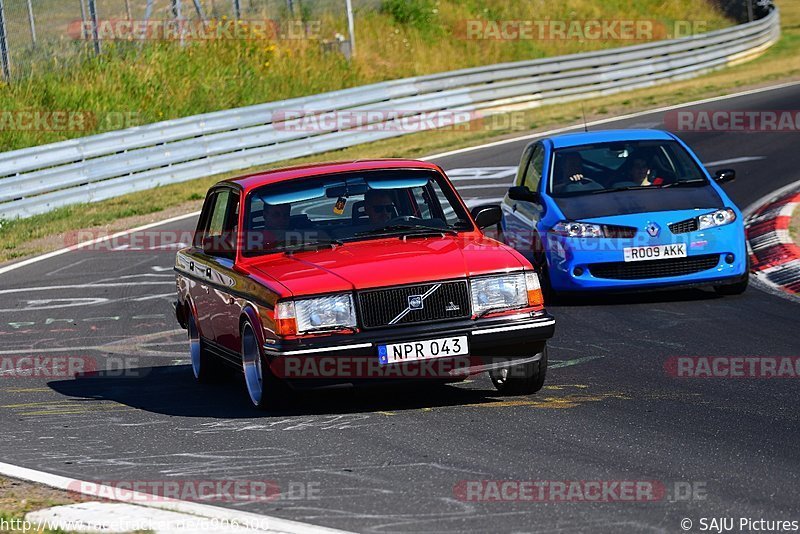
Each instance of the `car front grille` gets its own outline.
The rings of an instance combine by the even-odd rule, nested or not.
[[[670,231],[674,234],[680,234],[692,232],[698,230],[698,224],[696,218],[686,220],[671,224],[669,226]]]
[[[625,280],[671,277],[691,274],[714,268],[719,262],[719,254],[712,254],[681,258],[635,262],[614,262],[590,264],[589,269],[593,276],[599,278]]]
[[[375,328],[437,321],[468,317],[471,315],[471,305],[466,281],[439,282],[362,291],[358,293],[358,303],[363,328]],[[410,309],[412,300],[418,302],[419,299],[410,298],[425,296],[420,309]]]
[[[632,238],[636,235],[637,229],[633,227],[620,226],[614,225],[604,225],[603,228],[604,237],[611,238],[624,238],[622,239]]]

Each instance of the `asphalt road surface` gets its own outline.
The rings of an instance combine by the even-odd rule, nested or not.
[[[105,481],[231,479],[276,481],[284,497],[266,502],[223,502],[214,504],[360,532],[681,532],[681,520],[691,519],[697,532],[702,517],[800,520],[800,420],[798,379],[692,379],[671,377],[664,365],[674,356],[800,356],[798,304],[751,287],[743,296],[722,298],[707,290],[673,291],[631,296],[603,296],[551,308],[558,321],[547,385],[539,394],[520,398],[498,396],[487,377],[454,387],[312,393],[291,409],[263,414],[250,407],[242,385],[234,378],[209,386],[193,382],[184,333],[171,315],[174,250],[142,252],[117,241],[118,250],[76,251],[0,275],[0,356],[85,357],[88,366],[133,368],[75,379],[46,377],[0,378],[0,457],[3,461],[79,479]],[[711,167],[735,167],[739,178],[725,188],[741,208],[800,177],[798,133],[686,133],[681,135]],[[584,481],[655,481],[667,494],[655,501],[594,502],[468,501],[460,493],[467,482],[489,480]],[[501,167],[471,175],[456,173],[456,184],[471,204],[502,196],[526,141],[520,141],[437,159],[446,169]],[[795,110],[800,99],[800,85],[702,105],[695,109],[756,110]],[[662,112],[618,122],[608,127],[664,127]],[[157,229],[193,230],[193,218]]]

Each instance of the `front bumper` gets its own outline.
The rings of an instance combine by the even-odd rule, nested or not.
[[[447,322],[368,330],[345,336],[340,335],[289,341],[279,340],[264,345],[263,349],[273,373],[297,389],[355,385],[379,382],[431,379],[442,381],[459,381],[472,374],[532,362],[540,358],[547,341],[554,334],[555,320],[550,314],[542,312],[529,312],[489,319],[451,321]],[[466,356],[444,357],[383,365],[378,364],[378,345],[419,341],[466,336],[470,353]]]
[[[660,239],[568,238],[560,236],[549,238],[547,256],[550,281],[556,291],[616,290],[705,285],[728,282],[741,278],[747,272],[747,257],[743,226],[738,222],[727,226],[677,235],[669,234]],[[603,264],[624,262],[624,248],[655,245],[667,245],[685,244],[689,260],[702,256],[717,259],[708,268],[685,274],[645,277],[633,279],[611,278],[596,275],[592,267]],[[627,264],[641,266],[664,260],[646,260]],[[733,261],[728,261],[729,254],[733,256]]]

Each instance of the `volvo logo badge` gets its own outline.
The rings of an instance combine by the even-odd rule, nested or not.
[[[424,308],[424,303],[422,295],[412,295],[408,297],[408,308],[411,310],[420,310]]]
[[[649,235],[654,238],[658,236],[660,232],[660,228],[661,229],[659,225],[653,222],[649,222],[646,227],[646,230]]]
[[[408,306],[390,321],[388,324],[391,325],[397,324],[412,311],[424,309],[424,300],[439,289],[443,285],[439,283],[432,286],[422,295],[408,295]]]
[[[460,310],[460,306],[456,304],[452,301],[451,300],[445,308],[445,311],[448,312],[458,311]]]

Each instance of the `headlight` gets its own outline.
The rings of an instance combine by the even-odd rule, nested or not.
[[[347,329],[356,327],[356,320],[352,294],[341,294],[322,297],[280,302],[276,307],[276,332],[281,335],[290,335],[321,331]]]
[[[736,213],[731,209],[727,208],[697,217],[698,226],[698,230],[701,230],[714,227],[726,225],[736,220]]]
[[[470,280],[472,297],[472,308],[475,315],[482,315],[490,311],[496,311],[531,306],[541,306],[543,302],[542,294],[537,274],[531,271],[480,278]]]
[[[567,221],[563,221],[553,225],[552,232],[556,234],[569,237],[603,237],[604,233],[602,227],[596,224],[584,223]]]

